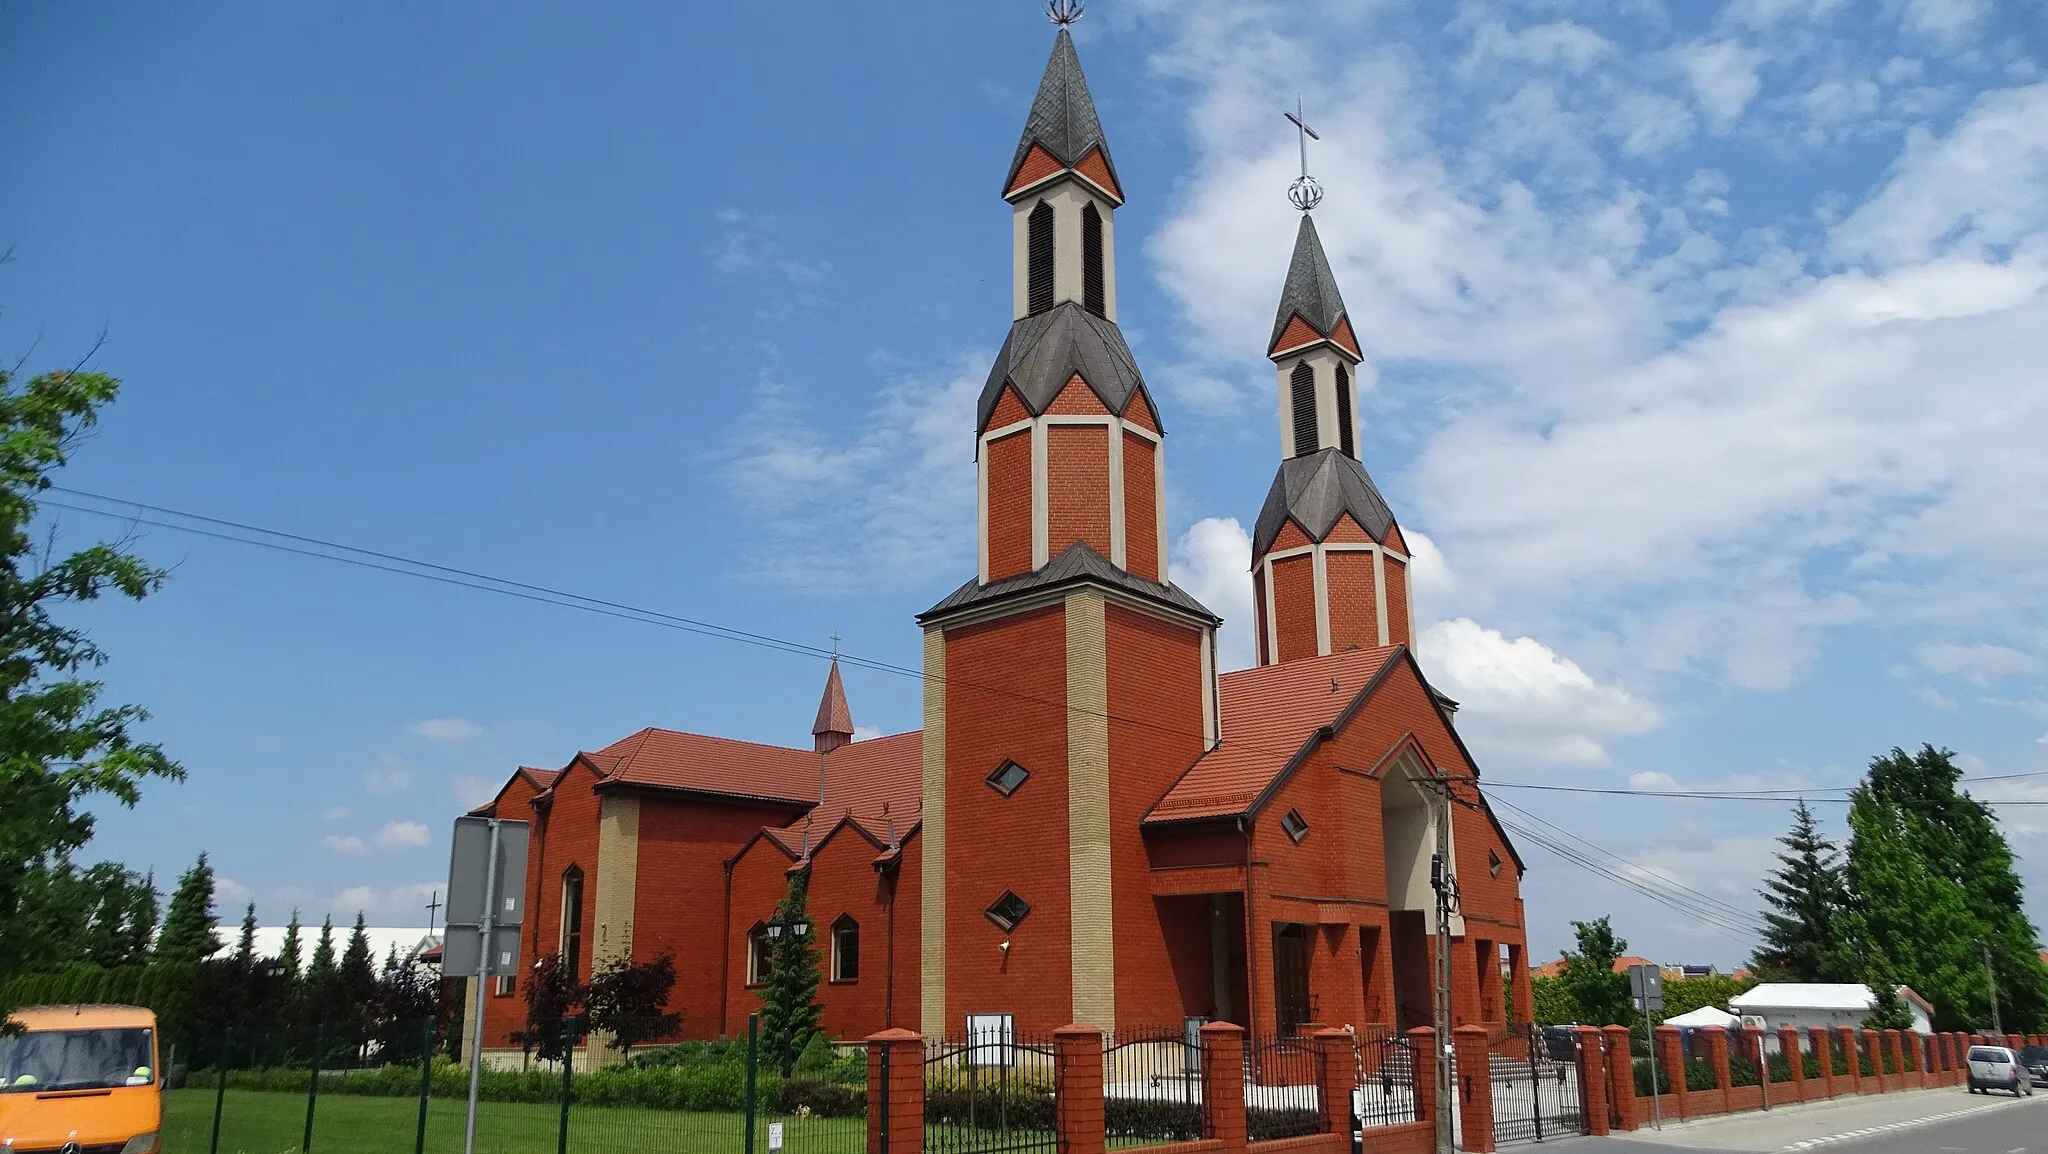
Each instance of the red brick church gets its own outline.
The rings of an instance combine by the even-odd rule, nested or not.
[[[1263,1035],[1314,1023],[1414,1025],[1429,1022],[1437,807],[1427,783],[1449,781],[1452,863],[1463,897],[1452,926],[1456,1023],[1502,1021],[1504,965],[1528,1007],[1520,860],[1477,787],[1477,768],[1413,654],[1407,548],[1395,518],[1361,464],[1352,374],[1363,356],[1311,218],[1304,213],[1267,352],[1277,367],[1281,461],[1258,518],[1251,557],[1259,665],[1219,674],[1215,615],[1169,579],[1162,415],[1118,326],[1114,217],[1125,196],[1068,32],[1060,31],[1003,186],[1014,219],[1013,324],[981,394],[971,448],[977,463],[977,572],[915,620],[924,637],[924,729],[858,742],[837,663],[828,674],[809,747],[769,745],[650,727],[549,769],[519,768],[482,812],[532,822],[525,963],[559,952],[584,975],[606,958],[674,956],[680,977],[672,1002],[688,1037],[732,1036],[760,1004],[765,924],[794,874],[807,874],[827,1032],[847,1039],[892,1026],[953,1035],[971,1013],[1013,1013],[1017,1028],[1177,1026],[1190,1017],[1232,1020]],[[489,1045],[502,1048],[526,1014],[516,979],[496,979],[488,1005]]]

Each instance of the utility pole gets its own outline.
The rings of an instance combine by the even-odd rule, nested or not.
[[[1450,868],[1451,842],[1451,799],[1448,778],[1430,782],[1436,841],[1432,865],[1432,885],[1436,895],[1434,1011],[1436,1040],[1439,1050],[1435,1063],[1436,1081],[1435,1147],[1437,1154],[1453,1154],[1453,1112],[1456,1108],[1451,1000],[1452,963],[1451,958],[1451,917],[1457,901],[1457,882]],[[1490,1072],[1482,1071],[1477,1076],[1490,1076]]]
[[[1993,1031],[2002,1042],[2004,1037],[1995,975],[1990,948],[1987,940],[1979,942],[1983,952],[1990,995]]]

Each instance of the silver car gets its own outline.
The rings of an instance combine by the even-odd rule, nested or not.
[[[2033,1094],[2032,1078],[2012,1049],[2000,1046],[1974,1046],[1967,1052],[1968,1090],[1973,1093],[1989,1093],[1992,1088],[2008,1090],[2016,1097]]]

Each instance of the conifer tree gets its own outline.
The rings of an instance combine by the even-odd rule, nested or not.
[[[1813,812],[1802,799],[1797,805],[1791,830],[1777,840],[1786,848],[1777,855],[1779,866],[1768,874],[1761,894],[1768,907],[1763,914],[1766,929],[1751,966],[1783,975],[1784,980],[1796,982],[1841,982],[1855,979],[1841,972],[1843,959],[1833,927],[1847,900],[1842,865],[1836,845],[1821,832]]]
[[[358,1014],[374,999],[377,981],[364,915],[359,911],[339,964],[338,983],[342,1009],[353,1014]]]
[[[761,994],[764,1004],[761,1025],[761,1044],[764,1054],[784,1077],[788,1077],[796,1059],[818,1029],[822,1010],[815,1000],[820,975],[815,927],[803,934],[792,932],[796,924],[807,924],[807,874],[799,872],[791,877],[787,895],[778,906],[776,917],[785,929],[771,941],[769,978]]]
[[[202,852],[193,866],[181,876],[170,902],[158,937],[155,954],[161,960],[197,963],[211,957],[222,946],[216,930],[217,920],[213,905],[215,887],[213,871],[208,863],[206,852]]]
[[[131,888],[127,895],[128,909],[123,921],[123,933],[122,952],[130,962],[139,962],[146,959],[158,927],[159,917],[158,895],[154,885],[154,871],[150,870],[141,885]]]
[[[257,923],[254,902],[249,902],[246,907],[244,919],[242,921],[235,954],[235,961],[238,967],[245,971],[254,964],[254,939]]]
[[[305,1009],[313,1021],[326,1021],[338,1003],[337,991],[338,963],[331,915],[323,919],[323,924],[310,958],[303,985]]]
[[[301,976],[302,959],[301,928],[298,910],[294,908],[287,926],[278,957],[281,973],[288,984],[296,984]]]

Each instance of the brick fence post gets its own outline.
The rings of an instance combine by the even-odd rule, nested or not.
[[[1488,1030],[1478,1025],[1467,1025],[1454,1028],[1454,1056],[1459,1116],[1464,1141],[1462,1149],[1479,1154],[1485,1154],[1494,1150],[1491,1084],[1491,1046]]]
[[[1344,1135],[1348,1145],[1354,1126],[1352,1100],[1357,1081],[1357,1059],[1355,1038],[1350,1031],[1337,1028],[1326,1028],[1316,1032],[1312,1037],[1319,1060],[1319,1095],[1324,1132]]]
[[[1823,1093],[1830,1099],[1837,1093],[1828,1030],[1823,1027],[1811,1027],[1808,1031],[1812,1049],[1820,1070],[1820,1076],[1823,1082]]]
[[[1727,1029],[1713,1028],[1706,1032],[1710,1062],[1715,1074],[1718,1090],[1719,1112],[1726,1113],[1731,1109],[1731,1084],[1728,1047],[1729,1035]]]
[[[867,1154],[924,1154],[924,1040],[920,1035],[903,1029],[889,1029],[866,1038],[868,1058]]]
[[[1768,1102],[1770,1094],[1768,1062],[1763,1044],[1764,1032],[1761,1027],[1742,1027],[1741,1036],[1744,1056],[1755,1066],[1758,1081],[1760,1100]]]
[[[1924,1088],[1927,1084],[1927,1051],[1921,1035],[1915,1030],[1900,1031],[1900,1045],[1905,1054],[1911,1059],[1912,1071],[1907,1077],[1907,1084],[1916,1088]],[[1902,1064],[1902,1073],[1906,1072]]]
[[[1576,1074],[1588,1135],[1604,1136],[1610,1133],[1607,1060],[1602,1051],[1603,1035],[1600,1028],[1591,1026],[1576,1027]],[[1626,1060],[1625,1048],[1621,1057]]]
[[[1885,1078],[1883,1067],[1883,1056],[1881,1048],[1881,1034],[1877,1031],[1866,1029],[1861,1031],[1862,1041],[1874,1070],[1873,1077],[1877,1092],[1882,1093],[1892,1088]]]
[[[1204,1137],[1222,1142],[1224,1154],[1245,1154],[1248,1138],[1245,1099],[1244,1030],[1231,1023],[1213,1022],[1200,1028],[1201,1067]]]
[[[1412,1093],[1416,1103],[1417,1121],[1435,1122],[1438,1105],[1436,1100],[1437,1076],[1436,1067],[1441,1058],[1433,1027],[1414,1027],[1407,1032],[1413,1079]]]
[[[1611,1025],[1602,1029],[1607,1043],[1608,1096],[1614,1107],[1615,1129],[1634,1132],[1641,1125],[1640,1110],[1635,1083],[1631,1036],[1627,1026]]]
[[[1856,1031],[1849,1027],[1838,1027],[1833,1031],[1838,1052],[1842,1055],[1847,1073],[1849,1092],[1860,1094],[1864,1092],[1860,1070],[1860,1052],[1857,1044]]]
[[[2024,1041],[2021,1035],[2017,1033],[2010,1033],[2006,1035],[2004,1044],[2016,1051],[2024,1047]]]
[[[1789,1067],[1789,1082],[1792,1101],[1805,1101],[1804,1057],[1800,1043],[1799,1030],[1790,1026],[1783,1026],[1777,1031],[1780,1050]]]
[[[1888,1089],[1903,1089],[1906,1085],[1904,1058],[1902,1050],[1902,1037],[1898,1030],[1890,1028],[1881,1031],[1884,1053],[1889,1057],[1894,1072],[1888,1083]]]
[[[1683,1055],[1681,1034],[1678,1028],[1669,1026],[1658,1026],[1654,1032],[1658,1058],[1668,1076],[1676,1117],[1681,1119],[1690,1116],[1691,1111]]]
[[[1071,1024],[1054,1030],[1056,1105],[1055,1129],[1061,1154],[1103,1154],[1106,1148],[1103,1033],[1099,1027]]]

